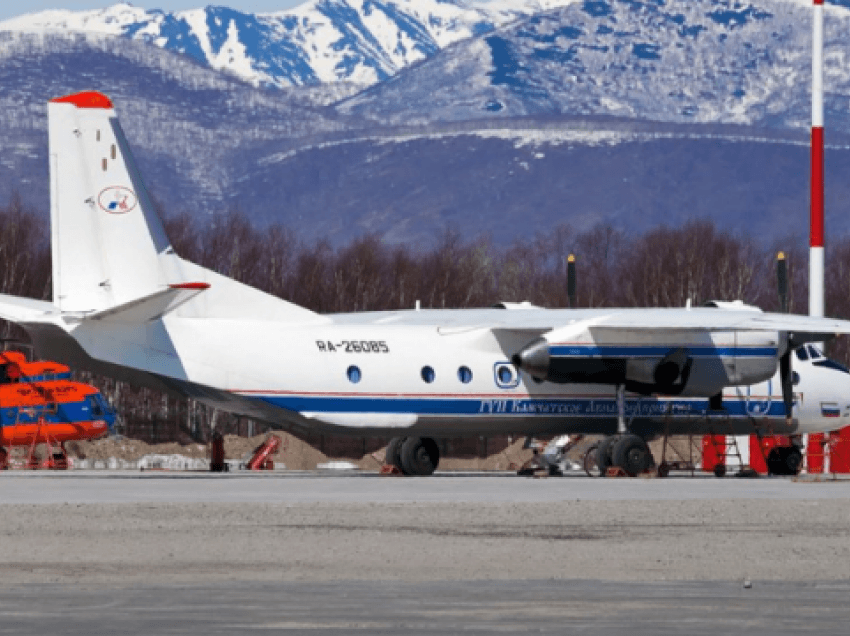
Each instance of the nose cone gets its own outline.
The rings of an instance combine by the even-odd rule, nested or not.
[[[533,377],[539,380],[546,380],[549,374],[550,363],[549,343],[543,337],[537,339],[525,347],[513,356],[511,361],[517,367],[523,370]]]

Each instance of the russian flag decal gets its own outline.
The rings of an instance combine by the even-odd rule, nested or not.
[[[830,418],[836,418],[840,417],[841,413],[840,406],[836,403],[821,403],[821,413],[823,417]]]

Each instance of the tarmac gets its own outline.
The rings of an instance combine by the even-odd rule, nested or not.
[[[697,634],[845,634],[850,614],[850,480],[817,481],[782,478],[747,479],[675,476],[667,479],[524,478],[504,473],[441,473],[429,478],[399,478],[357,473],[287,472],[232,474],[78,471],[68,473],[8,472],[0,474],[0,633],[86,633],[227,634],[251,632],[409,634],[492,633]]]

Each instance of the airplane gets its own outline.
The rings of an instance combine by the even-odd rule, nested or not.
[[[548,309],[508,301],[491,308],[446,310],[419,309],[322,315],[260,291],[182,259],[171,246],[140,175],[109,97],[90,91],[53,99],[48,105],[53,273],[52,302],[0,295],[0,316],[24,327],[41,355],[117,379],[181,395],[223,410],[273,423],[296,434],[312,432],[391,437],[386,460],[408,475],[429,475],[439,466],[439,438],[480,435],[556,435],[579,433],[605,436],[596,453],[600,468],[617,466],[634,475],[653,465],[646,439],[666,434],[799,434],[834,430],[850,424],[850,373],[812,345],[850,332],[850,321],[764,312],[740,303],[715,302],[705,307],[646,309]],[[794,447],[783,460],[799,464],[799,449]]]

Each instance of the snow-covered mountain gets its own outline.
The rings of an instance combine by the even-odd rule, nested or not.
[[[342,81],[369,85],[385,79],[413,63],[429,57],[451,43],[492,30],[513,20],[577,0],[497,0],[493,2],[466,2],[462,0],[311,0],[291,10],[270,14],[252,14],[221,6],[178,12],[149,11],[126,4],[118,4],[103,10],[78,12],[55,10],[26,15],[0,23],[0,31],[83,31],[146,41],[168,50],[186,55],[216,70],[225,70],[255,85],[286,86]]]
[[[21,34],[0,32],[0,142],[0,200],[17,190],[26,202],[46,213],[49,188],[47,184],[47,103],[51,98],[83,90],[98,90],[108,93],[114,102],[153,195],[169,210],[222,211],[229,196],[237,189],[234,183],[266,144],[273,143],[277,151],[299,137],[309,138],[351,130],[351,124],[320,103],[326,101],[317,88],[293,88],[271,91],[253,88],[240,81],[204,67],[184,57],[142,43],[89,34]]]
[[[57,95],[93,87],[111,94],[153,195],[168,213],[217,214],[239,207],[258,227],[282,221],[306,240],[328,240],[337,245],[370,231],[393,243],[425,244],[450,226],[469,239],[487,233],[499,244],[550,230],[561,222],[585,230],[600,222],[639,232],[660,223],[675,224],[690,218],[712,218],[721,226],[766,240],[807,234],[810,0],[585,0],[541,11],[456,42],[358,94],[350,83],[334,82],[269,90],[255,87],[190,58],[116,33],[0,33],[0,202],[15,192],[47,215],[46,100]],[[827,222],[831,232],[849,231],[850,111],[850,11],[833,5],[827,15]],[[506,0],[493,11],[517,5]]]
[[[404,124],[536,116],[599,116],[684,123],[725,123],[774,127],[807,128],[810,121],[811,60],[811,2],[807,0],[752,0],[745,2],[722,0],[589,0],[535,15],[484,35],[459,42],[413,68],[344,102],[339,110],[387,123]],[[850,9],[830,6],[826,18],[826,108],[830,129],[850,132]]]

